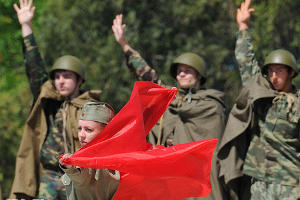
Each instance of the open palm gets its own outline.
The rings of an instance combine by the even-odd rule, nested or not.
[[[32,0],[20,0],[20,7],[17,6],[17,4],[14,4],[14,7],[17,13],[19,22],[22,26],[22,24],[26,24],[31,23],[32,20],[34,16],[35,7],[32,7]]]
[[[246,1],[242,3],[240,8],[238,9],[237,10],[236,20],[238,24],[244,23],[248,24],[249,19],[250,21],[251,13],[255,11],[254,10],[253,8],[250,8],[251,0],[244,0]]]
[[[118,43],[122,44],[126,43],[125,34],[125,29],[126,25],[124,24],[122,24],[123,15],[121,14],[119,15],[117,15],[113,21],[113,25],[112,28],[115,38],[115,39]]]

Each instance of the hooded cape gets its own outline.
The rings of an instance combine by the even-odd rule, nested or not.
[[[225,126],[225,116],[224,93],[213,89],[200,89],[192,93],[191,98],[191,103],[185,102],[180,106],[178,106],[179,102],[181,99],[177,97],[170,105],[163,116],[149,134],[148,138],[151,144],[157,144],[159,136],[161,139],[160,144],[167,146],[168,138],[172,138],[174,145],[214,138],[219,138],[222,136]],[[219,172],[219,168],[215,154],[212,159],[211,175],[212,193],[207,197],[198,198],[196,199],[217,200],[227,199],[224,195],[222,186],[218,177]],[[184,95],[189,95],[184,91],[180,91]]]
[[[260,100],[270,98],[274,98],[277,94],[277,92],[271,88],[270,83],[261,74],[257,74],[254,78],[249,80],[242,89],[229,115],[228,121],[222,138],[219,142],[218,151],[217,155],[220,161],[220,176],[224,178],[225,183],[231,190],[236,191],[237,195],[242,199],[248,198],[249,188],[247,190],[246,183],[250,188],[250,181],[242,172],[244,161],[251,139],[250,130],[255,127],[255,121],[256,121],[253,109],[255,103]],[[237,189],[242,185],[239,181],[245,181],[241,189]]]
[[[48,102],[53,102],[57,104],[61,103],[65,100],[58,93],[50,80],[47,80],[42,86],[39,96],[35,102],[27,119],[24,129],[24,131],[16,160],[15,178],[12,187],[10,198],[15,198],[15,193],[22,193],[32,197],[37,195],[39,184],[39,179],[41,172],[42,166],[40,162],[40,151],[43,143],[47,135],[47,109],[50,109]],[[99,101],[101,90],[90,90],[71,100],[67,109],[66,130],[68,134],[67,136],[71,145],[71,151],[73,152],[80,147],[77,134],[78,121],[82,106],[87,102],[92,101]]]

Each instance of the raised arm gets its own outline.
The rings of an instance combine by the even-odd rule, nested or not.
[[[251,35],[248,29],[249,27],[249,23],[251,15],[251,13],[254,12],[254,8],[250,8],[251,0],[244,0],[246,1],[241,4],[241,7],[237,9],[237,11],[236,20],[239,27],[239,31],[237,35],[237,39],[236,43],[235,54],[236,59],[239,65],[240,73],[243,85],[244,85],[247,80],[252,77],[259,73],[260,73],[260,68],[258,65],[253,48],[252,39]]]
[[[45,68],[43,61],[38,50],[38,48],[33,35],[32,20],[34,17],[35,8],[36,7],[32,6],[33,0],[19,0],[20,6],[19,8],[17,4],[13,5],[17,13],[19,22],[21,26],[23,39],[23,52],[25,61],[26,71],[27,76],[29,80],[31,91],[35,100],[39,94],[41,85],[48,79],[48,75]]]
[[[126,24],[122,24],[123,17],[122,13],[121,15],[117,15],[113,21],[112,29],[115,37],[115,40],[119,43],[122,48],[126,58],[128,68],[134,73],[138,80],[148,81],[159,82],[157,74],[154,69],[152,69],[136,50],[133,49],[128,43],[125,37],[125,32]]]

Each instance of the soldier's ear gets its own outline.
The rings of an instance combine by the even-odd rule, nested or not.
[[[197,77],[197,78],[200,82],[202,78],[202,77],[198,72]]]
[[[289,76],[291,79],[295,77],[296,73],[294,70],[290,70],[289,72]]]
[[[83,83],[83,79],[82,78],[78,76],[77,81],[78,86],[79,84],[79,89]]]

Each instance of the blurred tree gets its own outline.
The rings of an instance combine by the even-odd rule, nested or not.
[[[234,56],[235,34],[237,27],[235,20],[235,10],[243,0],[158,0],[154,1],[150,0],[139,1],[135,0],[95,1],[91,0],[71,1],[52,0],[48,1],[37,1],[33,2],[37,6],[34,24],[35,35],[42,54],[47,66],[50,68],[56,58],[65,54],[70,54],[80,57],[87,68],[87,80],[83,87],[103,90],[102,100],[112,104],[118,112],[129,98],[134,79],[127,69],[122,51],[114,39],[111,29],[112,21],[116,14],[124,13],[124,21],[127,25],[127,37],[131,45],[140,52],[150,65],[156,69],[165,83],[174,85],[175,81],[169,75],[169,66],[175,56],[187,51],[194,52],[204,57],[207,63],[207,87],[222,90],[226,93],[226,102],[228,112],[240,89],[240,80]],[[0,121],[0,158],[0,183],[5,198],[8,195],[14,172],[14,162],[25,120],[31,105],[31,98],[24,70],[20,39],[21,34],[16,15],[11,5],[18,0],[0,0]],[[259,62],[263,64],[263,58],[272,50],[276,48],[284,48],[290,50],[300,61],[300,14],[297,10],[300,6],[300,1],[290,0],[267,0],[252,2],[255,11],[250,24],[253,33],[254,45]],[[300,86],[300,76],[295,79],[296,85]]]
[[[25,120],[24,117],[27,113],[26,106],[26,96],[27,98],[26,89],[26,81],[23,74],[24,72],[21,67],[23,64],[23,60],[21,55],[20,34],[18,30],[18,25],[14,18],[14,12],[12,6],[13,1],[7,0],[8,1],[2,0],[0,2],[0,80],[0,125],[0,155],[1,159],[0,164],[0,184],[2,188],[3,196],[7,197],[14,173],[13,166],[15,161],[15,157],[19,143],[20,136],[22,132],[22,128]]]
[[[12,5],[16,0],[0,0],[0,78],[0,126],[0,183],[4,198],[8,197],[14,174],[15,157],[17,152],[25,121],[31,105],[31,97],[30,95],[24,68],[21,44],[21,34],[20,27],[17,21],[17,17]],[[38,6],[42,5],[41,1]]]

